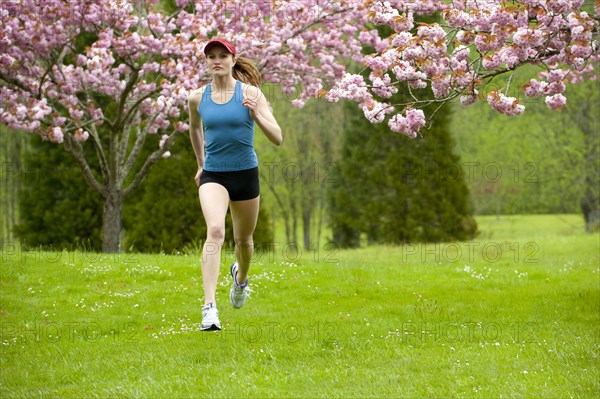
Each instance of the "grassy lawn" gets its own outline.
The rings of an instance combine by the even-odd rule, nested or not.
[[[478,228],[480,231],[480,238],[491,240],[498,239],[536,239],[542,237],[571,236],[579,234],[584,231],[585,227],[584,220],[582,215],[575,215],[554,214],[550,215],[512,215],[496,217],[497,216],[481,216],[477,217]]]
[[[0,273],[0,397],[460,397],[600,397],[600,282],[599,235],[583,235],[579,215],[540,216],[478,217],[481,236],[472,242],[392,247],[376,247],[339,251],[326,247],[297,255],[281,244],[256,257],[251,273],[252,296],[245,307],[236,311],[228,304],[230,250],[224,256],[218,294],[218,304],[224,331],[200,332],[202,297],[198,257],[125,254],[115,256],[77,252],[49,253],[23,250],[17,246],[4,245]]]

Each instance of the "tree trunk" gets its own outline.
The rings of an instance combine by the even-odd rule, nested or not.
[[[291,232],[289,216],[288,211],[277,191],[275,189],[272,183],[269,178],[268,182],[268,186],[272,193],[280,210],[284,220],[284,224],[287,243],[291,242]]]
[[[302,212],[303,232],[304,249],[308,251],[311,249],[311,209],[305,207]]]
[[[291,215],[292,229],[291,234],[292,232],[290,239],[288,240],[288,244],[291,244],[289,243],[296,245],[299,249],[299,244],[297,236],[298,223],[296,201],[295,197],[296,197],[295,193],[293,192],[291,196]]]
[[[574,122],[583,132],[586,151],[584,161],[584,181],[585,189],[580,204],[585,222],[585,227],[587,232],[594,232],[600,230],[600,163],[599,159],[600,153],[600,118],[596,109],[598,101],[598,94],[600,87],[600,83],[596,81],[587,83],[587,91],[583,91],[584,96],[575,99],[576,105],[576,111],[571,114]]]
[[[580,203],[585,222],[585,228],[588,233],[597,231],[600,227],[600,167],[598,159],[598,132],[585,131],[586,146],[587,152],[585,158],[585,188],[584,195]]]
[[[102,235],[103,242],[102,245],[102,251],[106,253],[116,253],[120,252],[120,242],[121,222],[123,198],[121,192],[111,193],[104,200],[103,222]]]

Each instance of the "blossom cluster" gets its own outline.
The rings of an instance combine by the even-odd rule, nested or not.
[[[510,116],[520,115],[524,112],[525,108],[523,105],[519,104],[519,100],[513,97],[508,97],[503,94],[496,91],[493,91],[488,94],[487,99],[489,105],[495,110],[500,113]]]
[[[387,117],[390,128],[413,138],[426,123],[423,108],[433,103],[443,103],[458,97],[464,106],[483,99],[498,112],[517,116],[525,110],[517,98],[506,97],[499,89],[482,96],[484,86],[497,76],[528,64],[541,66],[545,72],[522,87],[525,96],[544,97],[549,108],[560,109],[566,106],[565,87],[586,77],[595,78],[593,64],[600,60],[598,49],[598,2],[593,15],[583,10],[584,0],[523,0],[519,1],[343,0],[293,0],[244,2],[217,0],[210,2],[175,0],[176,11],[167,15],[157,0],[73,0],[65,3],[52,0],[17,0],[4,3],[0,11],[0,121],[8,126],[33,131],[54,142],[82,142],[94,137],[93,143],[101,143],[100,136],[116,130],[123,134],[135,125],[138,134],[173,135],[188,129],[185,116],[188,95],[209,79],[203,59],[203,45],[215,35],[233,40],[240,55],[255,61],[265,80],[280,85],[296,106],[301,106],[310,98],[322,96],[333,102],[345,99],[357,102],[371,123],[382,123]],[[350,74],[348,64],[366,65],[366,74]],[[420,17],[438,12],[438,22],[422,23]],[[172,140],[156,140],[157,145],[165,154]],[[392,103],[400,89],[407,94],[403,104]],[[375,25],[385,25],[393,31],[383,34]],[[367,46],[376,50],[374,54],[362,54]]]
[[[562,109],[566,104],[565,90],[568,83],[576,83],[586,77],[595,79],[594,66],[600,59],[597,40],[600,3],[596,2],[595,15],[591,15],[582,9],[584,1],[543,0],[501,1],[454,0],[450,2],[436,2],[427,0],[393,1],[367,1],[369,22],[376,25],[386,25],[394,31],[391,35],[363,36],[363,44],[375,47],[376,53],[365,55],[363,64],[372,72],[367,78],[360,75],[347,75],[336,84],[325,97],[331,100],[348,99],[360,102],[367,118],[373,122],[382,122],[381,112],[373,118],[373,109],[384,110],[391,115],[389,124],[392,129],[413,137],[422,125],[420,114],[415,118],[415,108],[422,108],[433,103],[443,103],[459,97],[462,105],[471,105],[483,97],[495,111],[511,116],[522,114],[525,109],[518,98],[508,97],[497,89],[482,97],[479,93],[494,78],[528,64],[540,66],[545,72],[522,87],[525,96],[534,97],[545,96],[545,102],[550,109]],[[400,85],[404,85],[412,96],[403,104],[392,104],[390,99]],[[439,12],[441,19],[431,24],[418,23],[418,16]],[[416,97],[412,90],[429,88],[431,95],[421,99]],[[390,109],[394,106],[401,108],[401,113]],[[419,120],[411,125],[407,120]]]
[[[177,11],[167,15],[157,0],[73,0],[66,3],[53,0],[19,0],[5,3],[0,9],[0,121],[9,127],[30,130],[53,142],[61,143],[69,138],[81,142],[94,136],[94,143],[101,143],[100,135],[120,134],[134,127],[137,135],[156,134],[162,137],[187,130],[187,100],[190,93],[205,84],[209,77],[204,60],[203,47],[215,34],[233,41],[240,55],[255,61],[265,80],[282,86],[288,97],[296,97],[294,104],[300,105],[317,94],[329,82],[343,77],[348,59],[360,62],[361,43],[358,37],[365,28],[361,28],[363,6],[348,0],[335,2],[316,0],[238,2],[230,0],[218,0],[210,2],[176,1]],[[166,153],[172,140],[157,140],[158,148]],[[358,25],[349,24],[350,19],[358,21]]]
[[[389,122],[389,126],[392,131],[399,132],[404,134],[410,137],[415,138],[420,129],[426,124],[425,113],[421,110],[410,109],[406,111],[406,116],[399,114],[394,115]]]

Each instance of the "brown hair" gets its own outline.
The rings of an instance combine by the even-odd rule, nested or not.
[[[233,68],[232,73],[233,77],[238,80],[244,83],[249,84],[255,86],[259,88],[262,86],[262,77],[260,72],[251,60],[247,58],[243,57],[236,57],[236,63]]]

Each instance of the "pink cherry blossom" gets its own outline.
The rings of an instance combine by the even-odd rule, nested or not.
[[[75,139],[80,142],[82,142],[86,141],[89,137],[89,133],[86,131],[80,128],[74,134]]]
[[[306,102],[302,100],[298,99],[294,99],[291,104],[295,107],[298,108],[303,108]]]
[[[47,137],[49,141],[56,143],[62,143],[64,139],[64,135],[62,129],[59,127],[53,127],[51,128],[50,128],[47,134]]]
[[[523,105],[519,104],[519,100],[513,97],[508,97],[503,94],[496,91],[493,91],[488,94],[487,99],[488,103],[492,108],[498,112],[508,116],[513,116],[520,115],[524,112],[525,108]]]
[[[387,104],[372,100],[364,103],[361,107],[365,116],[370,122],[375,124],[383,122],[386,116],[394,111],[393,107]]]
[[[531,47],[536,48],[542,46],[544,43],[544,35],[542,31],[535,30],[528,27],[520,27],[515,34],[514,32],[513,41],[518,46],[525,48]]]
[[[566,104],[566,97],[565,97],[561,94],[554,94],[556,95],[546,97],[545,102],[547,104],[548,108],[555,110],[562,109]]]
[[[361,103],[371,99],[372,98],[363,77],[360,75],[348,73],[338,82],[334,88],[329,91],[326,97],[329,101],[336,102],[342,99],[352,100]]]
[[[165,142],[168,140],[169,136],[165,134],[166,135],[162,135],[159,143],[159,147],[162,148],[163,148]]]
[[[176,130],[180,132],[187,132],[189,129],[189,125],[180,121],[178,122],[176,122],[175,127]]]
[[[461,96],[460,99],[461,105],[466,106],[464,107],[471,105],[477,101],[478,90],[474,90],[474,92]]]
[[[412,138],[416,137],[419,131],[426,123],[426,119],[423,111],[414,109],[408,109],[405,114],[407,116],[404,116],[399,113],[395,115],[389,120],[388,124],[391,130],[395,132],[401,133],[407,136]]]
[[[383,77],[375,76],[371,75],[370,79],[373,85],[372,90],[374,93],[383,98],[390,98],[394,94],[398,92],[398,87],[392,84],[390,76],[386,73]]]
[[[531,79],[530,82],[524,85],[524,92],[526,96],[533,97],[539,96],[543,95],[546,91],[547,86],[548,88],[548,83],[546,82],[542,82],[535,79]]]
[[[436,99],[447,97],[450,93],[452,84],[451,76],[445,74],[432,79],[431,87],[434,95]]]

